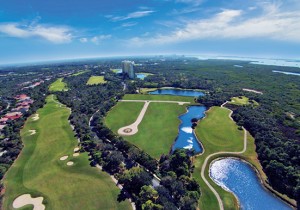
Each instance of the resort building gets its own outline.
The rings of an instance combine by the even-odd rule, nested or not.
[[[129,61],[125,60],[126,61],[122,61],[122,70],[123,74],[127,74],[128,75],[130,79],[134,79],[135,77],[134,63],[133,61]]]

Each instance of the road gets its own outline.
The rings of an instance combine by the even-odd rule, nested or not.
[[[208,181],[205,176],[205,169],[210,158],[217,155],[237,154],[241,154],[245,152],[247,148],[247,131],[243,126],[242,128],[244,132],[244,146],[241,152],[230,152],[222,151],[211,154],[208,156],[205,159],[201,169],[201,177],[216,197],[218,201],[219,207],[220,210],[224,210],[224,206],[221,198],[217,191],[212,187]],[[225,107],[224,107],[228,102],[227,100],[225,103],[221,105],[222,108],[230,110],[229,117],[232,121],[233,120],[231,116],[233,112],[229,109]]]

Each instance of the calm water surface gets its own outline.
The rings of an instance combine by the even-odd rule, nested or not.
[[[176,89],[158,89],[158,90],[150,92],[149,93],[149,94],[158,95],[171,95],[182,96],[186,96],[195,97],[204,96],[204,93],[199,91],[192,90]]]
[[[215,182],[219,185],[228,190],[232,192],[236,195],[243,210],[291,210],[292,208],[279,199],[274,196],[270,193],[265,190],[259,180],[255,172],[250,165],[240,160],[235,159],[231,158],[226,158],[213,162],[210,168],[210,175]]]

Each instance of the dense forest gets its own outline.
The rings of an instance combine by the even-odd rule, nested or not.
[[[91,154],[91,166],[99,165],[107,172],[115,176],[124,187],[119,196],[120,200],[130,196],[136,204],[138,209],[196,209],[198,199],[201,193],[200,188],[192,177],[193,167],[188,157],[192,155],[183,150],[179,150],[171,154],[163,154],[159,162],[140,149],[116,135],[105,126],[104,119],[108,111],[127,93],[134,93],[141,88],[164,87],[194,88],[203,90],[206,94],[197,101],[208,107],[221,104],[233,97],[243,95],[258,102],[259,106],[229,106],[234,111],[233,118],[238,124],[245,127],[255,137],[256,149],[260,161],[272,187],[282,193],[299,201],[300,197],[300,96],[300,77],[271,72],[275,70],[300,72],[298,68],[255,65],[248,62],[238,61],[208,60],[204,61],[193,58],[179,57],[164,57],[160,56],[148,58],[131,58],[138,64],[135,68],[137,72],[146,72],[154,74],[142,80],[137,79],[131,81],[121,75],[113,73],[110,69],[120,68],[122,59],[113,59],[85,61],[29,67],[7,68],[1,70],[0,97],[1,116],[5,114],[7,105],[15,106],[13,97],[18,94],[27,94],[35,101],[28,112],[21,118],[12,122],[3,129],[0,140],[0,147],[7,152],[0,157],[0,166],[1,178],[16,158],[22,147],[19,132],[27,118],[45,103],[45,97],[49,94],[47,86],[57,78],[63,77],[68,87],[68,91],[55,93],[58,97],[59,101],[71,108],[72,112],[69,119],[74,128],[75,135],[80,140],[83,150]],[[85,85],[90,75],[105,75],[106,84],[100,85]],[[41,85],[31,89],[24,89],[28,82],[39,81],[44,81]],[[153,173],[161,178],[160,185],[152,188]],[[90,71],[76,76],[71,75],[83,69]],[[257,90],[264,94],[243,91],[244,88]],[[132,179],[137,184],[133,186]],[[185,165],[184,171],[181,166]]]

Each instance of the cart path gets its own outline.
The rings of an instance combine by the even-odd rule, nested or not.
[[[243,126],[242,128],[244,132],[244,146],[242,150],[243,151],[235,152],[230,152],[222,151],[211,154],[208,156],[205,159],[201,169],[201,177],[216,197],[218,201],[219,207],[220,210],[224,210],[224,206],[221,198],[217,191],[213,188],[205,177],[205,170],[208,162],[210,158],[216,155],[236,154],[241,154],[245,152],[247,148],[247,131]],[[233,111],[225,107],[224,106],[229,102],[227,101],[220,106],[225,109],[230,110],[229,117],[232,121],[233,120],[231,116],[233,112]]]

